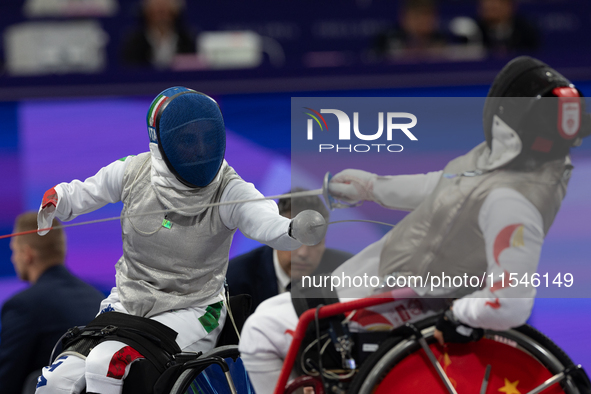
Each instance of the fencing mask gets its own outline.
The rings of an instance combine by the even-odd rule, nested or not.
[[[168,168],[180,182],[189,187],[198,188],[207,186],[214,180],[223,162],[226,144],[225,126],[221,112],[217,103],[209,96],[184,87],[173,87],[163,91],[153,100],[147,115],[147,121],[150,141],[157,144],[162,157]]]
[[[517,133],[523,145],[521,156],[531,156],[543,161],[564,157],[569,151],[570,147],[580,144],[582,138],[589,135],[589,114],[585,113],[585,104],[583,96],[568,79],[546,64],[532,57],[522,56],[511,60],[497,75],[491,87],[485,104],[483,118],[485,136],[490,148],[492,139],[493,116],[499,117]]]

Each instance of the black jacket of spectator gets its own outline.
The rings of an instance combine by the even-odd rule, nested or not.
[[[67,330],[74,326],[85,325],[94,318],[99,311],[100,303],[105,297],[102,293],[73,275],[62,264],[47,269],[31,287],[13,296],[3,305],[1,316],[2,322],[0,336],[0,393],[5,394],[20,394],[27,375],[47,365],[54,345]]]
[[[124,42],[121,55],[123,63],[127,65],[142,66],[152,66],[153,49],[148,40],[147,35],[144,30],[138,30],[131,33]],[[196,53],[196,45],[194,37],[186,30],[181,28],[176,32],[178,36],[177,48],[176,53],[179,54]]]
[[[489,28],[482,20],[478,20],[477,23],[482,33],[482,42],[485,48],[495,53],[505,54],[506,53],[513,53],[517,51],[531,51],[536,50],[539,46],[539,34],[536,28],[528,21],[522,17],[516,16],[512,21],[510,34],[505,37],[501,38],[496,37],[493,29]]]
[[[257,306],[265,300],[278,294],[277,278],[273,261],[273,249],[268,246],[263,246],[242,255],[237,256],[230,260],[227,275],[227,280],[231,295],[248,294],[252,296],[252,303],[251,312],[255,310]],[[330,273],[353,255],[350,253],[327,248],[324,253],[318,267],[313,275],[324,273]]]

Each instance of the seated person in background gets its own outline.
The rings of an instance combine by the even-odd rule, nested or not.
[[[183,25],[182,18],[184,7],[183,0],[143,0],[141,5],[140,26],[126,37],[122,49],[122,60],[124,64],[138,66],[152,66],[160,69],[169,68],[177,54],[188,54],[196,52],[195,36]]]
[[[374,51],[377,57],[384,60],[409,59],[420,59],[444,56],[448,41],[439,26],[439,17],[435,0],[406,0],[400,9],[399,16],[399,26],[382,33],[375,38]]]
[[[54,346],[62,335],[71,327],[85,325],[95,317],[99,310],[100,303],[104,297],[102,293],[71,274],[64,265],[66,246],[65,232],[61,229],[55,229],[46,236],[42,237],[34,233],[11,238],[12,262],[19,278],[31,284],[29,288],[15,295],[6,302],[2,309],[2,329],[0,333],[0,391],[4,394],[20,394],[29,374],[38,371],[47,364]],[[28,212],[18,216],[15,223],[14,232],[20,232],[37,229],[37,212]],[[53,220],[53,226],[61,225],[58,220]]]
[[[232,295],[243,294],[249,294],[252,298],[251,312],[262,302],[271,297],[289,290],[291,286],[291,282],[305,276],[331,272],[353,255],[352,254],[334,249],[326,249],[324,238],[319,244],[312,246],[304,245],[293,251],[283,251],[274,249],[268,246],[262,246],[242,255],[237,256],[230,260],[227,275],[227,281]],[[318,196],[300,197],[292,207],[292,198],[284,198],[279,200],[278,205],[280,215],[290,219],[302,211],[307,209],[314,210],[322,214],[328,223],[329,217],[329,211]],[[296,188],[289,193],[303,191],[306,189]]]
[[[480,0],[478,8],[479,17],[477,21],[479,27],[482,33],[482,41],[484,46],[493,53],[500,55],[518,51],[533,50],[537,49],[539,42],[539,36],[534,26],[529,23],[526,19],[516,14],[516,7],[515,0]]]

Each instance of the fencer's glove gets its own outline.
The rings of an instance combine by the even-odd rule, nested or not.
[[[448,309],[438,320],[435,327],[442,332],[444,341],[446,343],[466,343],[479,340],[483,337],[484,333],[483,329],[471,327],[460,322],[455,316],[452,310]]]
[[[288,235],[305,245],[311,246],[319,243],[324,239],[327,229],[327,224],[325,219],[319,212],[312,210],[306,210],[301,212],[292,219],[290,223]]]
[[[365,171],[354,169],[346,169],[336,174],[330,181],[328,185],[329,194],[338,199],[351,204],[355,204],[363,200],[373,201],[373,188],[374,182],[377,178],[376,174],[370,173]]]
[[[46,229],[52,227],[52,223],[56,213],[56,209],[58,204],[58,194],[54,186],[45,192],[38,214],[37,219],[38,225],[38,229]],[[48,233],[49,229],[44,231],[38,231],[38,234],[42,236]]]

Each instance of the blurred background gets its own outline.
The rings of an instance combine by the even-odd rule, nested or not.
[[[191,0],[2,0],[0,7],[0,163],[4,178],[0,187],[0,235],[11,233],[15,216],[25,210],[37,210],[44,191],[58,183],[90,176],[114,160],[148,150],[145,116],[152,98],[167,87],[181,85],[212,95],[223,109],[228,135],[227,160],[246,181],[253,182],[263,194],[282,194],[291,188],[292,173],[306,180],[306,168],[293,168],[290,149],[290,105],[292,97],[485,97],[495,75],[511,58],[525,53],[540,58],[577,84],[586,96],[591,96],[591,1],[582,0],[341,0],[284,2],[223,0],[204,2]],[[591,255],[591,208],[587,207],[591,190],[591,140],[573,152],[574,171],[569,193],[545,244],[540,267],[559,269],[561,260],[576,261],[579,268],[574,279],[591,280],[591,272],[586,266]],[[114,284],[114,265],[122,253],[119,221],[67,229],[68,243],[67,267],[106,294]],[[538,299],[530,322],[563,347],[574,360],[591,368],[590,344],[582,339],[590,322],[588,298]],[[395,168],[383,169],[382,174],[422,172],[441,169],[445,163],[483,140],[479,110],[465,114],[473,127],[425,130],[419,146],[400,158]],[[385,229],[345,227],[328,235],[327,245],[343,248],[343,237],[350,236],[346,248],[352,253],[376,239]],[[0,304],[27,285],[16,278],[10,259],[9,239],[0,240]],[[121,205],[110,205],[77,221],[119,216]],[[231,249],[231,257],[258,246],[238,233]]]
[[[275,2],[268,0],[249,2],[226,0],[207,2],[191,0],[5,0],[0,7],[1,55],[2,62],[0,99],[11,100],[22,98],[91,95],[152,95],[154,89],[173,84],[193,84],[210,93],[238,93],[313,90],[407,87],[461,84],[486,84],[511,55],[522,53],[536,54],[575,79],[591,79],[591,72],[588,68],[591,3],[585,0],[364,0]]]

